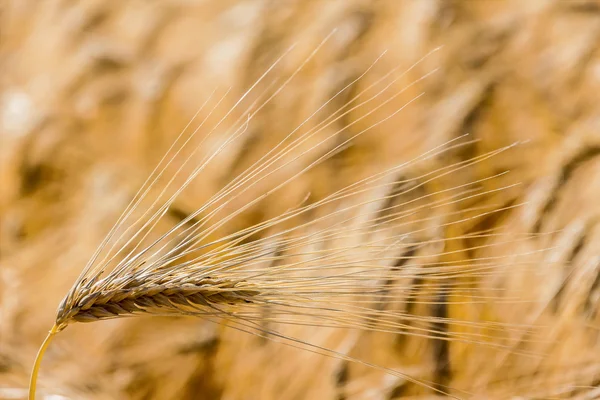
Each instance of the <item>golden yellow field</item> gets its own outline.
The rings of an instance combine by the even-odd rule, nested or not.
[[[449,143],[451,149],[406,167],[383,183],[342,204],[419,205],[384,237],[386,246],[396,246],[396,238],[419,244],[385,260],[406,275],[407,295],[390,309],[403,314],[407,333],[319,326],[318,312],[314,324],[261,325],[336,352],[335,358],[291,346],[270,335],[256,336],[199,318],[182,316],[126,318],[70,326],[54,338],[43,360],[38,386],[38,399],[262,399],[327,400],[431,398],[498,399],[600,399],[600,1],[592,0],[205,0],[123,1],[5,0],[0,3],[0,399],[25,399],[35,354],[55,319],[56,309],[100,243],[144,181],[205,101],[191,131],[206,117],[191,145],[204,141],[196,153],[183,152],[166,170],[170,177],[181,166],[188,175],[220,146],[224,147],[172,205],[156,228],[163,232],[186,218],[298,128],[313,129],[358,95],[373,100],[335,119],[283,158],[284,167],[232,198],[223,215],[237,211],[333,149],[325,158],[283,188],[257,202],[207,237],[211,240],[274,218]],[[424,265],[479,264],[488,261],[493,267],[436,280],[435,273],[420,275]],[[332,243],[310,243],[328,251],[339,247],[367,256],[362,238],[347,232]],[[479,195],[454,203],[454,191],[475,181]],[[280,230],[333,212],[332,205],[287,222]],[[252,117],[244,109],[272,94],[276,95]],[[223,146],[235,122],[243,128],[238,139]],[[406,180],[420,189],[409,193],[389,186]],[[292,264],[297,256],[284,254],[271,259]],[[241,106],[235,104],[258,81]],[[392,72],[397,79],[377,87]],[[375,364],[375,369],[339,355]],[[432,329],[445,332],[429,338]]]

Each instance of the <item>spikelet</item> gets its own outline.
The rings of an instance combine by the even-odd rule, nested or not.
[[[140,315],[183,315],[196,316],[274,341],[373,368],[436,392],[456,398],[470,397],[473,393],[447,386],[441,381],[384,366],[284,333],[285,326],[313,326],[320,329],[340,328],[429,339],[437,343],[452,341],[516,357],[533,358],[541,356],[519,349],[519,344],[545,340],[531,324],[469,316],[472,307],[484,309],[490,304],[527,304],[535,309],[535,302],[521,292],[511,296],[494,286],[508,271],[535,276],[537,269],[529,256],[549,249],[515,250],[509,267],[493,249],[515,247],[532,234],[507,236],[501,230],[487,228],[484,221],[519,207],[521,203],[499,205],[489,201],[496,193],[509,190],[519,183],[496,184],[507,175],[505,171],[474,179],[469,171],[514,146],[503,147],[469,159],[449,162],[454,154],[476,143],[464,134],[375,173],[363,177],[319,198],[307,192],[300,203],[248,227],[235,228],[235,221],[269,196],[286,194],[304,176],[422,97],[414,91],[432,72],[397,91],[396,84],[407,71],[391,70],[323,119],[322,114],[369,72],[370,68],[309,115],[270,150],[174,227],[160,232],[160,222],[191,183],[199,181],[213,159],[244,140],[252,128],[253,117],[272,102],[325,45],[329,36],[282,83],[270,77],[278,64],[295,48],[288,49],[227,112],[211,122],[226,94],[217,97],[215,91],[169,149],[91,259],[58,308],[55,324],[41,347],[31,375],[30,399],[35,399],[36,380],[42,356],[52,337],[71,324]],[[410,96],[403,106],[372,122],[374,117],[402,95]],[[352,113],[361,115],[352,123],[338,130],[335,123]],[[448,316],[447,307],[464,304],[464,316]],[[415,309],[426,306],[442,310],[430,315],[417,313]],[[212,142],[217,144],[198,162],[198,151]],[[236,201],[246,193],[257,193],[253,200],[241,205]],[[232,115],[239,116],[232,126],[224,126]],[[465,250],[455,246],[459,242],[473,243]],[[450,186],[447,177],[464,176]],[[197,115],[206,115],[205,120],[196,121]],[[468,256],[467,252],[489,255]],[[291,168],[300,163],[306,167]]]

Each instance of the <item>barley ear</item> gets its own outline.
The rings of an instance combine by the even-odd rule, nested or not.
[[[29,388],[29,393],[28,400],[35,400],[37,379],[38,374],[42,358],[46,350],[52,339],[60,330],[58,326],[54,324],[41,346],[37,354],[32,370]]]

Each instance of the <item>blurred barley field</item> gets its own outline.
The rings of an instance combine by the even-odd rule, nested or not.
[[[290,326],[285,331],[348,355],[425,380],[461,399],[600,399],[600,72],[600,1],[568,0],[378,0],[208,0],[122,1],[6,0],[0,3],[0,399],[26,399],[30,369],[37,349],[54,320],[56,308],[99,243],[173,141],[213,91],[227,94],[214,110],[224,115],[256,80],[295,42],[297,46],[272,69],[272,77],[259,88],[288,77],[335,28],[331,38],[274,100],[253,118],[243,138],[222,152],[176,202],[161,224],[171,227],[198,208],[234,176],[251,165],[343,87],[350,84],[350,93],[323,108],[321,119],[394,68],[407,71],[391,88],[402,94],[365,117],[366,111],[351,112],[327,129],[339,144],[369,126],[368,134],[361,135],[284,190],[262,200],[223,229],[227,232],[248,227],[302,203],[308,194],[317,200],[354,182],[468,133],[470,144],[403,173],[412,178],[516,143],[517,145],[466,170],[443,177],[431,191],[497,175],[488,182],[489,194],[471,202],[423,209],[428,219],[414,219],[422,243],[448,237],[464,238],[448,242],[449,257],[458,260],[493,258],[501,263],[503,273],[472,284],[478,294],[455,293],[440,286],[438,295],[455,302],[407,307],[407,313],[437,317],[445,330],[472,332],[478,328],[452,324],[452,319],[463,318],[538,327],[544,339],[528,340],[517,333],[478,332],[498,347],[381,332]],[[43,362],[38,399],[362,399],[443,398],[439,393],[383,371],[302,350],[196,318],[145,317],[74,325],[55,338]],[[520,240],[487,247],[496,237],[473,240],[460,236],[484,227],[514,238],[523,233],[533,234]],[[237,210],[266,190],[259,184],[228,206]],[[472,208],[486,206],[501,211],[471,220]],[[531,269],[516,269],[516,252],[527,253]],[[444,226],[449,213],[460,214],[465,223]],[[216,131],[198,158],[223,140]],[[435,252],[425,246],[418,253],[436,263]],[[288,168],[301,171],[308,161],[300,158]],[[498,300],[516,296],[524,301],[508,305]],[[493,302],[474,301],[494,293]],[[439,199],[422,197],[424,206]]]

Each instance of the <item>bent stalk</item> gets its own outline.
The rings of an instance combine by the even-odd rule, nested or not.
[[[59,330],[57,325],[55,324],[49,332],[41,346],[37,354],[32,370],[29,388],[29,393],[28,400],[35,400],[37,380],[37,378],[42,359],[45,352],[52,339]]]

